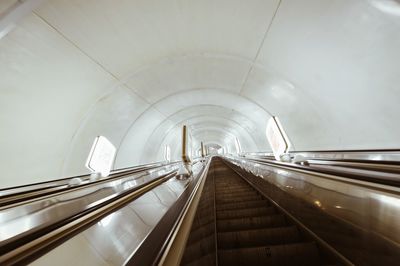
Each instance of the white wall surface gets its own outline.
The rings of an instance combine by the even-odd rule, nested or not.
[[[84,162],[95,135],[104,135],[118,147],[115,168],[162,160],[165,145],[170,144],[172,159],[179,158],[181,125],[189,125],[196,143],[217,144],[235,152],[234,137],[238,137],[243,151],[269,151],[264,132],[269,115],[277,115],[297,150],[399,148],[400,80],[400,2],[395,0],[209,0],[205,1],[149,0],[120,1],[104,0],[47,0],[18,22],[15,28],[0,40],[0,165],[3,170],[0,188],[85,173]],[[8,10],[13,1],[4,1],[0,11]]]

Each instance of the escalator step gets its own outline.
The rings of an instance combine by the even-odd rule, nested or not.
[[[192,225],[191,231],[194,231],[199,229],[203,227],[209,226],[210,224],[214,224],[214,220],[209,220],[207,216],[203,221],[194,223]]]
[[[217,220],[217,230],[221,232],[233,231],[238,230],[242,230],[255,229],[271,227],[282,227],[286,225],[286,221],[284,216],[280,214],[275,215],[256,217],[250,217],[240,218],[225,220]]]
[[[300,235],[298,230],[296,226],[290,226],[286,227],[283,227],[264,229],[241,231],[229,232],[222,233],[218,233],[218,248],[224,249],[228,249],[248,247],[252,247],[268,245],[277,245],[282,244],[295,243],[300,241]]]
[[[245,183],[238,184],[228,183],[220,183],[216,182],[216,188],[218,192],[225,191],[225,190],[228,191],[233,190],[231,191],[237,190],[235,191],[246,190],[251,189],[252,187]]]
[[[211,254],[204,256],[189,263],[183,263],[180,265],[193,266],[206,266],[204,265],[211,266],[216,265],[216,257],[214,252],[213,254]]]
[[[225,189],[221,191],[216,191],[216,195],[217,197],[221,196],[232,195],[244,194],[248,193],[257,192],[253,189],[239,190],[231,190]]]
[[[218,198],[223,198],[238,197],[242,197],[254,195],[258,195],[258,193],[256,191],[252,190],[250,191],[238,192],[220,193],[215,196]]]
[[[193,229],[192,227],[188,241],[188,245],[194,242],[198,241],[203,238],[205,238],[215,233],[215,225],[213,222],[198,228],[197,229]]]
[[[219,250],[218,255],[219,265],[253,265],[251,266],[263,265],[298,266],[303,265],[308,266],[319,265],[319,256],[317,247],[313,241],[309,243],[303,243],[284,245],[267,246],[263,247],[249,248],[226,250]]]
[[[228,210],[241,209],[259,207],[266,206],[270,206],[270,202],[264,199],[259,199],[261,200],[256,200],[243,202],[223,203],[219,203],[216,207],[217,211],[224,210]]]
[[[261,195],[254,191],[249,191],[251,192],[232,193],[228,194],[217,194],[216,197],[218,199],[231,199],[247,197],[256,196],[257,196]]]
[[[234,188],[226,186],[222,186],[222,184],[220,188],[217,184],[216,190],[218,193],[233,192],[240,192],[253,191],[255,190],[251,187],[247,185],[245,185],[238,187]]]
[[[201,213],[208,213],[214,210],[214,204],[203,204],[202,206],[198,206],[196,212]]]
[[[262,199],[262,196],[260,195],[250,195],[252,196],[241,197],[223,198],[216,198],[216,202],[217,204],[221,204],[233,202],[242,202],[258,200]]]
[[[182,257],[182,262],[184,263],[188,263],[192,261],[196,260],[202,257],[215,252],[215,239],[214,235],[211,235],[207,237],[196,242],[192,243],[186,247],[185,253],[183,259]]]
[[[243,186],[235,188],[226,186],[221,186],[219,189],[217,186],[216,190],[217,194],[222,193],[236,193],[243,192],[254,191],[254,189],[250,187],[246,186]]]
[[[247,189],[252,188],[247,182],[238,180],[229,180],[229,179],[225,181],[223,180],[219,180],[218,182],[218,177],[215,182],[215,185],[217,189]],[[236,181],[240,181],[241,182],[236,182]]]
[[[217,214],[217,219],[225,219],[240,218],[245,217],[260,216],[271,215],[275,213],[277,213],[276,212],[275,208],[271,207],[257,207],[255,208],[249,208],[237,210],[228,210],[218,211]]]

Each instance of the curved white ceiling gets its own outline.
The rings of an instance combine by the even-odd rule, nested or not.
[[[0,145],[2,151],[0,163],[6,174],[2,178],[2,187],[86,172],[83,165],[95,135],[104,135],[119,148],[115,167],[128,166],[143,162],[162,160],[164,145],[170,145],[174,158],[179,157],[180,128],[184,124],[190,125],[196,146],[201,142],[223,146],[234,152],[234,136],[239,138],[243,151],[269,151],[264,133],[266,122],[271,115],[278,115],[297,150],[376,148],[398,148],[400,97],[400,34],[400,3],[395,0],[322,0],[213,0],[191,1],[167,0],[163,1],[51,0],[45,1],[17,23],[0,41]],[[0,12],[7,13],[15,0],[0,2]],[[0,15],[0,31],[5,18]]]

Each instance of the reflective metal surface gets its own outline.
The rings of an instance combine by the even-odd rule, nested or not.
[[[299,155],[295,155],[291,154],[291,158],[287,161],[276,161],[272,156],[256,155],[254,153],[251,155],[240,156],[256,163],[267,164],[271,166],[286,169],[302,172],[312,172],[316,174],[321,173],[340,176],[348,178],[373,182],[393,186],[400,186],[400,163],[397,161],[369,160],[347,159],[312,159]],[[366,150],[361,152],[366,155]]]
[[[0,209],[0,242],[1,246],[17,238],[24,233],[36,231],[50,225],[77,214],[82,211],[100,204],[106,199],[110,199],[117,196],[121,192],[129,190],[162,176],[177,170],[179,164],[173,164],[162,168],[156,168],[147,172],[130,175],[118,179],[95,184],[89,187],[79,188],[69,191],[59,193],[51,197],[45,197],[19,205],[12,207],[8,206]]]
[[[293,157],[298,156],[302,156],[305,160],[310,159],[320,159],[343,160],[355,160],[378,161],[385,161],[400,162],[400,150],[343,150],[330,150],[326,151],[290,151],[289,154]],[[272,152],[255,152],[251,153],[247,153],[243,154],[244,157],[248,157],[252,158],[262,157],[270,159],[274,158]]]
[[[105,217],[100,221],[74,237],[59,246],[32,263],[32,265],[63,265],[123,265],[130,257],[163,216],[169,208],[179,197],[193,179],[181,180],[172,178],[119,210]],[[204,167],[203,163],[198,163],[193,166],[194,176],[198,175]]]
[[[391,265],[400,259],[400,188],[396,187],[355,180],[346,179],[335,176],[304,173],[257,163],[241,158],[230,158],[231,162],[244,170],[245,176],[275,201],[295,216],[340,252],[360,265]]]
[[[299,151],[289,153],[295,155],[299,155],[303,156],[307,158],[324,159],[335,159],[339,160],[343,159],[358,160],[385,161],[395,161],[400,162],[400,150],[364,150],[366,151],[361,150],[357,151],[354,151],[303,151],[305,152]]]
[[[91,174],[76,176],[59,179],[46,182],[34,183],[16,187],[6,188],[0,189],[0,202],[2,197],[7,196],[14,194],[21,193],[25,193],[31,191],[43,190],[48,189],[52,189],[52,190],[65,188],[71,185],[70,183],[72,179],[77,178],[81,179],[82,181],[81,185],[86,184],[91,182]],[[162,162],[155,163],[145,164],[133,167],[118,169],[111,171],[110,177],[115,174],[117,174],[128,171],[138,171],[142,170],[144,171],[152,168],[159,167],[166,165]],[[171,163],[176,163],[175,161]]]

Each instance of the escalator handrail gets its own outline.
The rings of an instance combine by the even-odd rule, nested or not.
[[[345,159],[341,160],[325,159],[307,159],[306,162],[309,165],[321,165],[334,166],[350,168],[357,169],[362,169],[366,170],[379,171],[391,173],[400,174],[400,162],[378,161],[355,160],[349,160]]]
[[[136,251],[125,263],[125,265],[162,265],[161,260],[167,255],[170,250],[171,246],[170,246],[180,228],[181,224],[189,209],[193,208],[197,208],[197,206],[192,206],[193,198],[201,192],[200,185],[207,176],[209,167],[213,158],[209,157],[203,170],[190,182],[185,190],[175,203],[169,209],[149,235],[145,239]],[[178,251],[183,253],[183,250]]]
[[[45,227],[38,231],[32,232],[10,242],[4,243],[0,243],[0,264],[4,265],[21,263],[25,264],[32,261],[63,242],[77,234],[92,224],[96,223],[107,215],[119,209],[135,199],[173,177],[177,174],[175,169],[174,171],[160,176],[137,187],[118,193],[113,197],[109,197],[100,201],[97,205],[93,205],[74,215],[54,224]]]
[[[341,149],[334,150],[336,149],[328,150],[293,150],[288,152],[293,153],[400,153],[400,149],[398,148],[394,148],[392,149],[357,149],[339,150]],[[272,151],[264,151],[262,152],[243,152],[246,154],[266,154],[271,153],[272,155]]]
[[[255,163],[271,166],[293,171],[316,175],[322,176],[326,177],[326,175],[345,178],[350,181],[351,180],[357,180],[377,184],[400,188],[400,175],[396,174],[378,171],[357,170],[357,169],[344,170],[339,168],[337,169],[331,169],[320,167],[313,167],[305,165],[301,165],[292,163],[281,162],[273,160],[263,159],[257,159],[246,157],[247,158],[239,157],[232,157],[239,161],[242,160],[246,160],[251,161]]]
[[[10,190],[21,189],[34,186],[43,186],[47,184],[55,183],[70,180],[74,178],[90,178],[91,174],[90,173],[86,174],[72,176],[45,181],[27,184],[10,187],[0,188],[0,192],[8,191]],[[162,166],[172,164],[179,162],[180,161],[175,161],[167,163],[163,162],[165,161],[159,161],[161,162],[156,162],[145,164],[130,167],[126,167],[113,170],[110,172],[110,176],[118,173],[130,171],[138,169],[147,167],[151,167]],[[65,184],[68,182],[64,183]]]
[[[0,209],[11,207],[17,205],[23,204],[27,201],[31,201],[43,197],[48,197],[58,193],[66,192],[94,185],[105,182],[122,177],[128,175],[133,174],[137,174],[142,172],[149,171],[164,167],[173,165],[179,163],[178,161],[165,164],[148,164],[148,167],[144,166],[140,166],[128,168],[125,168],[125,170],[118,170],[114,171],[111,175],[106,178],[80,184],[80,185],[71,186],[67,184],[62,184],[53,186],[41,187],[35,189],[29,190],[25,190],[21,192],[12,193],[5,195],[0,196]],[[85,177],[89,179],[90,175],[87,175]],[[37,183],[33,185],[39,185],[43,183]],[[55,182],[53,181],[47,181],[50,182]]]
[[[364,161],[364,162],[379,163],[386,162],[396,164],[400,164],[400,149],[372,149],[368,150],[325,150],[303,151],[291,151],[287,152],[292,156],[300,155],[308,159],[314,159],[331,160],[329,159]],[[266,152],[249,152],[241,153],[241,156],[246,157],[255,157],[273,159],[274,157],[273,153],[270,151]]]

